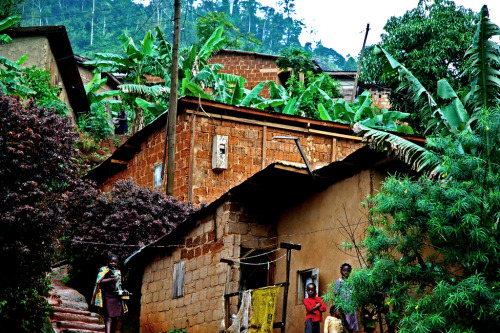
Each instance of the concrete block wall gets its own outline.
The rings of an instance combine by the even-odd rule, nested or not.
[[[275,62],[278,57],[267,57],[263,55],[249,53],[227,52],[222,51],[211,58],[210,63],[218,63],[224,65],[224,68],[219,71],[222,73],[232,74],[241,76],[246,79],[245,88],[252,89],[261,82],[268,80],[281,84],[278,77],[279,69]],[[266,98],[270,98],[269,89],[265,88],[260,95]]]
[[[275,162],[304,164],[294,140],[272,140],[276,136],[297,136],[312,168],[320,167],[345,157],[364,145],[361,141],[348,138],[342,138],[320,133],[310,133],[299,127],[278,128],[272,123],[254,123],[240,121],[236,118],[215,120],[199,113],[194,117],[194,111],[189,111],[178,115],[176,142],[176,162],[174,195],[185,201],[189,200],[192,192],[191,201],[195,203],[210,203],[232,188],[267,166]],[[154,180],[154,167],[163,161],[165,129],[163,128],[153,133],[142,143],[141,150],[129,161],[127,169],[114,175],[102,185],[107,191],[115,181],[130,178],[141,186],[153,188]],[[212,171],[212,141],[215,134],[228,136],[228,170]],[[165,191],[165,180],[158,190]]]
[[[270,218],[256,212],[252,212],[235,202],[227,201],[218,206],[214,213],[197,221],[194,226],[179,242],[180,246],[173,247],[171,252],[164,257],[158,255],[146,265],[143,277],[141,303],[141,332],[149,333],[164,332],[174,328],[185,328],[191,333],[207,333],[218,332],[224,317],[224,294],[226,286],[227,264],[219,261],[222,258],[239,260],[241,246],[249,247],[276,246],[275,237],[276,233],[275,229],[260,223]],[[174,264],[185,259],[184,296],[173,299],[172,294]],[[231,271],[229,293],[238,291],[239,281],[239,268],[236,263]],[[230,314],[236,314],[238,298],[232,296],[230,304]],[[245,238],[253,242],[245,242]]]

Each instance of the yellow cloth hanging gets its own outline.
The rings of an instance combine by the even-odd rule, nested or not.
[[[273,332],[274,313],[275,313],[277,299],[279,294],[280,286],[272,286],[253,290],[252,293],[252,314],[250,322],[250,328],[249,333],[266,333]]]

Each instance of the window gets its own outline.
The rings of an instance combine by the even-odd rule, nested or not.
[[[155,188],[161,186],[162,182],[162,162],[154,167],[154,186]]]
[[[297,286],[298,286],[297,295],[297,304],[302,304],[303,300],[306,296],[306,288],[308,283],[314,283],[316,286],[319,295],[319,268],[315,268],[301,271],[297,271],[297,277],[298,281]]]
[[[179,262],[174,264],[173,281],[173,298],[178,298],[183,296],[184,294],[184,281],[185,265],[185,261],[181,261]]]

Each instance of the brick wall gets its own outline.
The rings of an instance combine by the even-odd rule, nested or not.
[[[276,136],[292,136],[299,137],[299,141],[310,164],[314,168],[326,165],[334,161],[340,160],[364,145],[358,137],[346,138],[336,137],[329,133],[310,133],[307,129],[268,122],[260,122],[230,117],[208,118],[205,114],[190,110],[178,116],[176,140],[176,161],[174,195],[185,201],[191,201],[197,203],[209,203],[273,162],[303,163],[301,156],[293,140],[272,140]],[[150,135],[141,145],[141,150],[129,162],[126,170],[118,173],[104,183],[104,189],[109,190],[111,184],[117,180],[130,178],[139,185],[152,188],[154,184],[154,167],[163,161],[165,128],[163,127]],[[215,134],[228,136],[228,170],[212,171],[212,141]],[[165,192],[165,181],[158,189]]]
[[[250,89],[250,90],[260,83],[267,80],[281,84],[281,83],[278,77],[279,69],[275,62],[277,57],[244,52],[221,51],[210,59],[210,63],[218,63],[224,65],[224,68],[219,71],[222,73],[232,74],[241,76],[246,79],[245,88]],[[266,98],[269,98],[269,91],[267,88],[262,91],[260,95]]]
[[[141,303],[141,332],[152,333],[178,328],[185,328],[191,333],[207,333],[218,332],[223,318],[224,296],[228,264],[219,262],[221,258],[236,259],[240,257],[240,243],[246,248],[269,246],[277,246],[269,239],[277,234],[273,226],[256,223],[270,218],[255,211],[249,211],[237,203],[228,200],[220,205],[213,213],[197,221],[195,226],[180,241],[181,246],[176,247],[165,257],[157,256],[146,266],[143,277]],[[185,260],[184,295],[174,299],[172,293],[174,264]],[[238,290],[239,280],[239,266],[234,265],[231,274],[229,289],[230,293]],[[232,297],[230,303],[230,314],[236,314],[238,297]]]

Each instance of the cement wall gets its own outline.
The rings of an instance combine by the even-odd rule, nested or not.
[[[357,242],[361,241],[364,236],[367,225],[367,210],[362,208],[360,204],[378,186],[384,175],[374,171],[368,170],[333,185],[326,190],[291,208],[280,217],[277,227],[277,231],[280,242],[289,242],[302,245],[301,251],[292,251],[290,275],[290,286],[287,305],[287,332],[300,332],[304,330],[305,309],[299,297],[298,284],[298,271],[319,268],[319,278],[318,295],[321,296],[331,282],[340,277],[340,266],[345,262],[350,263],[353,267],[360,267],[354,251],[342,252],[340,244],[349,238],[343,228],[349,224],[356,230],[355,237]],[[275,282],[285,282],[285,261],[281,260],[277,262]],[[276,313],[276,321],[281,320],[283,291],[281,292]],[[324,318],[329,314],[325,313]]]
[[[36,37],[14,38],[12,43],[6,44],[0,46],[0,55],[14,62],[25,54],[28,55],[26,62],[21,65],[22,68],[27,68],[35,66],[39,69],[49,70],[51,74],[51,85],[59,87],[60,89],[59,97],[63,103],[72,109],[66,89],[63,82],[54,56],[51,50],[48,38],[40,36],[41,37]]]

